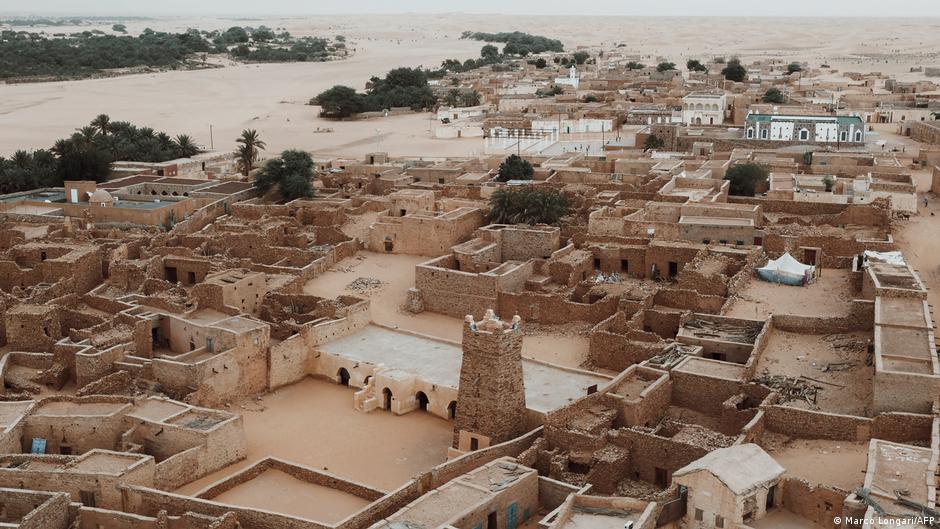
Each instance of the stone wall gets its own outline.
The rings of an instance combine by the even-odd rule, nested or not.
[[[798,478],[784,477],[781,481],[782,496],[781,505],[801,518],[808,520],[822,527],[830,529],[840,529],[844,526],[834,524],[835,517],[843,517],[843,504],[848,492],[837,488],[821,485],[811,485],[805,481]]]

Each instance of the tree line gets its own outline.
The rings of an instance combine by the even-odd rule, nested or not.
[[[460,38],[489,42],[504,43],[503,54],[524,56],[546,52],[564,52],[564,47],[561,41],[542,36],[534,35],[522,32],[512,32],[490,33],[465,31]]]
[[[120,34],[108,35],[100,31],[86,31],[52,39],[37,33],[7,30],[0,32],[0,78],[31,77],[89,77],[106,70],[137,67],[178,68],[191,63],[198,54],[227,54],[237,60],[253,62],[325,61],[331,54],[345,47],[344,39],[337,38],[335,42],[324,38],[310,37],[295,38],[287,32],[276,33],[267,27],[249,28],[235,26],[223,31],[204,31],[192,29],[182,33],[157,32],[147,28],[138,36]],[[116,25],[113,30],[121,34],[124,26]]]
[[[100,114],[88,125],[79,129],[69,137],[57,140],[52,147],[29,152],[24,150],[17,151],[9,158],[0,157],[0,194],[19,192],[44,187],[59,187],[66,180],[85,180],[104,181],[110,173],[112,163],[116,161],[160,162],[192,156],[202,151],[189,136],[182,134],[172,137],[168,134],[148,127],[139,127],[125,121],[112,121],[108,115]]]
[[[437,98],[429,86],[427,72],[419,68],[402,67],[391,70],[384,78],[372,77],[365,93],[358,93],[353,88],[342,85],[336,85],[311,99],[309,104],[321,106],[321,116],[333,118],[343,118],[362,112],[379,111],[396,107],[406,107],[417,111],[432,108],[437,102]]]

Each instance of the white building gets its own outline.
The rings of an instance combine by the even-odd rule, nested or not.
[[[690,529],[729,529],[747,525],[761,518],[780,501],[779,484],[785,469],[755,444],[742,444],[715,450],[673,473],[673,481],[688,488],[687,513],[683,525]]]
[[[814,143],[838,143],[859,144],[864,142],[865,136],[865,124],[859,116],[815,116],[759,114],[751,112],[746,118],[745,133],[745,139]]]
[[[592,133],[613,132],[614,121],[610,119],[580,118],[578,119],[554,119],[532,120],[532,129],[538,130],[551,131],[557,133],[569,134],[574,133]]]
[[[576,67],[572,65],[569,70],[569,73],[568,77],[561,77],[555,78],[555,86],[571,86],[575,90],[579,89],[579,84],[580,80],[578,76]]]
[[[687,125],[720,125],[724,122],[726,103],[726,97],[724,93],[706,92],[693,92],[683,98],[682,115],[682,122]]]

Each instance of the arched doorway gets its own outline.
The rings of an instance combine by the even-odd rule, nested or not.
[[[338,372],[338,381],[340,385],[348,386],[350,381],[350,374],[346,368],[340,368]]]
[[[457,405],[457,401],[451,401],[448,406],[447,408],[448,412],[448,419],[453,420],[456,418]]]
[[[382,390],[383,396],[383,409],[391,411],[392,402],[393,396],[392,391],[387,387]]]
[[[423,392],[419,391],[416,395],[416,401],[417,399],[419,409],[426,411],[428,410],[429,402],[427,395]]]

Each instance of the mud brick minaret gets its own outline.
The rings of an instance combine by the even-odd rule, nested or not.
[[[507,441],[526,433],[526,409],[522,362],[522,348],[523,336],[520,316],[515,316],[511,322],[503,322],[489,309],[482,320],[477,323],[469,314],[465,320],[463,332],[463,352],[459,383],[456,416],[454,422],[454,448],[463,451],[470,451]]]

